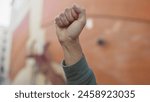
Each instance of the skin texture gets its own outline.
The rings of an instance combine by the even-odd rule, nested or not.
[[[65,63],[66,65],[70,65],[74,64],[80,60],[83,55],[81,45],[80,47],[79,36],[81,33],[81,32],[83,29],[86,23],[86,14],[85,9],[82,8],[76,5],[74,5],[70,8],[68,8],[62,13],[55,18],[56,28],[56,33],[59,41],[63,49],[64,53],[64,57]]]

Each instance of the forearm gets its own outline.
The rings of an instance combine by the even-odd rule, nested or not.
[[[94,74],[90,68],[89,67],[84,56],[83,55],[82,49],[80,45],[79,40],[75,40],[77,41],[65,42],[64,41],[63,45],[61,44],[63,48],[64,54],[64,60],[62,64],[62,65],[64,69],[67,80],[67,84],[72,85],[94,85],[96,84],[96,80]]]
[[[63,48],[64,56],[65,64],[68,65],[72,65],[79,61],[83,55],[81,46],[79,42],[79,39],[76,40],[68,41],[67,41],[61,44],[62,48]]]
[[[55,20],[56,22],[56,33],[59,41],[63,49],[64,55],[63,67],[67,78],[67,83],[70,84],[95,84],[95,77],[93,73],[88,66],[85,59],[83,55],[81,46],[79,42],[79,36],[81,33],[86,23],[86,14],[85,9],[79,7],[75,5],[74,6],[70,8],[65,10],[65,12],[61,13],[58,17],[57,16]]]

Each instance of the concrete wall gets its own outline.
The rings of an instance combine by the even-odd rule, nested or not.
[[[42,16],[40,11],[42,10],[42,0],[14,0],[12,4],[12,16],[11,21],[10,32],[12,35],[12,42],[11,55],[10,72],[10,77],[12,81],[22,68],[24,68],[27,60],[27,52],[34,40],[37,39],[42,38],[42,37],[38,35],[44,35],[42,31],[41,30],[41,26],[40,28],[41,23],[41,19],[40,19]]]
[[[34,59],[27,57],[30,54],[34,52],[35,53],[42,54],[43,52],[45,41],[45,29],[41,27],[42,20],[43,0],[14,0],[12,4],[12,17],[11,21],[10,34],[12,34],[11,41],[12,41],[10,61],[10,65],[9,76],[12,82],[12,84],[60,84],[64,83],[65,77],[64,79],[64,74],[61,69],[61,67],[54,62],[49,61],[51,64],[52,68],[50,69],[51,71],[51,77],[46,76],[42,74],[38,65],[37,66]],[[50,54],[48,51],[47,55],[48,59],[50,58]],[[34,43],[34,47],[33,45]]]

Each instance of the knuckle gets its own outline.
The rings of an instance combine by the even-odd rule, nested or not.
[[[62,17],[63,15],[63,13],[61,13],[59,17]]]
[[[66,7],[65,12],[68,12],[69,10],[69,8],[67,8]]]
[[[55,21],[58,21],[60,19],[57,17],[56,16]]]

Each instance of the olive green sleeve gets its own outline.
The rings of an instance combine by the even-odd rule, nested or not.
[[[63,60],[62,64],[67,80],[67,84],[70,85],[96,85],[96,80],[93,72],[89,67],[86,61],[85,57],[83,57],[75,64],[70,66],[66,66],[64,61]]]

